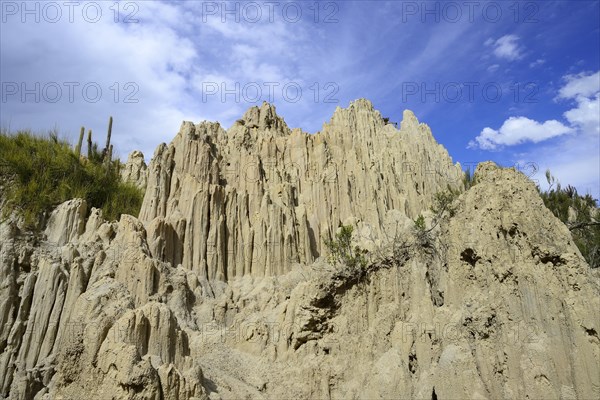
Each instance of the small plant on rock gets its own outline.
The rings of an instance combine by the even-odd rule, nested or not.
[[[452,205],[453,201],[459,196],[460,192],[449,187],[444,191],[439,192],[435,194],[434,203],[430,210],[435,214],[437,220],[438,219],[443,216],[446,211],[450,217],[454,217],[456,210]]]
[[[358,246],[352,247],[352,239],[353,227],[349,225],[347,226],[341,226],[340,230],[336,234],[334,240],[325,240],[325,244],[328,248],[330,252],[329,261],[333,264],[340,264],[352,268],[365,268],[367,265],[366,250],[358,248]]]
[[[424,232],[426,228],[425,221],[423,215],[419,215],[415,221],[414,219],[414,224],[415,229],[419,232]]]
[[[426,248],[431,247],[432,243],[432,238],[430,233],[432,229],[426,229],[425,219],[423,215],[419,215],[415,221],[414,219],[414,236],[416,240],[415,244],[422,248]]]

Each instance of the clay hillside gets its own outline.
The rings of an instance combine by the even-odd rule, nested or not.
[[[0,240],[0,397],[9,399],[66,400],[150,399],[154,400],[253,399],[600,399],[600,289],[598,269],[590,266],[576,245],[572,231],[545,206],[538,189],[523,173],[485,161],[469,178],[412,112],[405,111],[400,125],[391,124],[366,100],[358,100],[338,110],[316,135],[290,129],[271,104],[253,107],[227,131],[218,122],[184,123],[170,144],[160,144],[147,167],[142,153],[134,152],[120,171],[121,178],[144,191],[139,215],[122,214],[116,221],[84,199],[75,198],[56,206],[34,230],[2,195],[12,181],[2,182]]]

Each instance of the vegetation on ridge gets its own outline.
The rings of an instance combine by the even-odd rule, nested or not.
[[[596,206],[596,201],[589,193],[584,196],[579,195],[574,187],[568,184],[564,189],[548,169],[545,176],[549,185],[548,190],[542,191],[538,186],[538,191],[547,208],[569,228],[573,237],[575,243],[591,268],[596,268],[600,267],[600,211]]]
[[[569,228],[575,243],[591,268],[600,268],[600,209],[596,207],[597,201],[590,195],[581,196],[573,186],[569,185],[563,188],[557,180],[547,170],[546,175],[549,186],[549,190],[543,191],[538,187],[539,193],[546,207]],[[452,218],[456,211],[453,201],[459,196],[460,191],[448,187],[448,189],[435,194],[431,211],[433,215],[432,225],[428,230],[422,213],[414,221],[414,234],[420,247],[425,248],[431,246],[431,239],[428,234],[446,216]],[[351,241],[353,230],[352,226],[342,226],[334,239],[325,242],[330,251],[330,263],[347,265],[353,268],[367,265],[366,253],[358,247],[352,248]],[[468,171],[463,182],[467,190],[477,183],[474,178]],[[400,249],[406,250],[410,245],[395,238],[394,242],[401,243]]]
[[[122,182],[120,175],[121,161],[112,158],[112,146],[110,142],[110,123],[107,138],[107,147],[100,152],[96,143],[91,142],[91,130],[88,134],[88,147],[87,158],[81,155],[84,128],[74,149],[67,141],[59,139],[57,132],[52,132],[47,136],[39,136],[27,131],[20,131],[13,133],[3,130],[0,134],[0,196],[3,203],[2,219],[14,211],[23,216],[26,224],[32,228],[39,228],[49,212],[59,204],[73,198],[84,198],[90,207],[102,208],[104,217],[110,220],[119,218],[121,214],[138,215],[143,196],[140,189],[131,184]]]

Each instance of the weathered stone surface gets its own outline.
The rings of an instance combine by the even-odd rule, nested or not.
[[[387,215],[394,212],[413,218],[430,206],[434,194],[448,185],[457,188],[462,185],[462,173],[459,165],[453,165],[447,151],[434,140],[428,127],[419,123],[412,112],[406,111],[399,131],[385,121],[367,100],[358,100],[345,109],[338,108],[330,121],[314,136],[298,130],[291,131],[269,103],[252,108],[226,132],[218,123],[205,122],[195,125],[185,121],[171,145],[160,145],[150,164],[148,187],[140,215],[151,237],[162,238],[152,249],[153,255],[175,265],[179,264],[210,280],[227,280],[247,274],[258,276],[278,275],[289,271],[293,263],[310,263],[324,253],[323,239],[330,239],[340,223],[350,219],[360,221],[370,239],[375,239],[382,230]]]
[[[0,397],[12,399],[91,399],[366,398],[543,398],[588,399],[600,397],[600,279],[598,271],[590,269],[574,244],[569,230],[545,208],[533,183],[517,171],[482,162],[476,170],[476,184],[464,192],[461,170],[410,111],[405,112],[400,130],[385,122],[368,101],[360,100],[337,112],[315,136],[289,129],[269,104],[250,109],[228,132],[215,123],[184,124],[172,144],[159,146],[149,167],[146,195],[140,218],[125,215],[117,222],[105,222],[99,209],[88,210],[84,200],[71,200],[56,208],[42,233],[26,232],[14,217],[0,222]],[[355,269],[327,263],[323,239],[333,236],[340,223],[355,225],[354,243],[370,250],[368,267]],[[455,212],[439,216],[427,211],[435,194],[449,185],[463,192],[450,206]],[[413,220],[418,214],[424,214],[428,232],[418,233]]]
[[[79,235],[83,234],[85,227],[85,218],[87,211],[87,205],[84,199],[73,199],[62,204],[53,211],[51,215],[46,229],[46,233],[48,241],[57,245],[61,246],[69,242],[77,239]]]
[[[127,162],[122,166],[121,172],[121,176],[123,181],[134,184],[136,186],[142,189],[146,189],[148,174],[148,170],[147,166],[145,162],[143,153],[139,151],[134,151],[129,154]]]
[[[82,213],[85,202],[74,200],[63,204],[53,213],[45,232],[48,238],[36,244],[23,235],[11,220],[0,224],[0,281],[0,315],[2,326],[0,333],[0,388],[2,396],[13,399],[106,398],[129,399],[205,399],[201,367],[190,358],[189,339],[178,320],[185,326],[193,326],[188,303],[191,293],[186,284],[185,272],[150,258],[145,229],[136,218],[124,215],[118,223],[104,223],[98,210],[93,209],[89,217]],[[63,231],[55,224],[64,220]]]
[[[321,398],[430,398],[435,390],[437,398],[596,398],[600,389],[600,343],[598,336],[600,298],[598,282],[572,242],[568,229],[545,208],[533,184],[522,174],[487,163],[477,169],[477,184],[455,201],[456,216],[444,220],[433,232],[434,252],[428,253],[418,246],[410,250],[408,260],[374,269],[363,277],[331,271],[318,263],[294,278],[294,273],[262,283],[238,281],[229,284],[233,292],[215,300],[215,307],[239,310],[230,323],[223,317],[221,335],[203,333],[199,354],[232,375],[251,366],[246,382],[261,376],[267,381],[268,397]],[[244,356],[236,356],[236,367],[219,362],[214,355],[222,352],[215,344],[224,338],[227,345],[243,352]],[[240,385],[232,391],[230,382],[224,383],[218,388],[234,397],[249,390]],[[207,379],[221,379],[218,372],[206,367]],[[410,237],[411,230],[403,230],[399,237]],[[256,389],[252,396],[262,395]]]

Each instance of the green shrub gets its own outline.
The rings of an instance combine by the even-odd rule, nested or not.
[[[424,215],[419,215],[415,221],[414,219],[415,229],[420,232],[426,231],[425,230],[426,228],[425,224],[425,220],[423,216]]]
[[[333,240],[326,240],[325,244],[328,248],[330,252],[330,263],[335,264],[340,264],[352,268],[364,268],[367,266],[366,251],[359,248],[357,246],[353,248],[351,243],[352,239],[353,227],[349,225],[347,226],[342,226]]]
[[[423,215],[419,215],[415,221],[414,219],[414,238],[417,240],[413,243],[423,250],[424,249],[431,249],[433,245],[433,238],[431,232],[433,228],[428,230],[426,228],[425,219]],[[439,216],[438,219],[439,222]]]
[[[538,190],[545,205],[553,214],[569,227],[575,243],[591,268],[596,268],[600,267],[600,214],[597,208],[597,201],[591,195],[587,194],[584,196],[579,195],[574,187],[570,185],[564,188],[561,185],[551,173],[547,169],[546,176],[549,186],[548,191],[541,191],[538,186]],[[571,219],[569,217],[569,208],[572,214]]]
[[[117,219],[124,213],[135,215],[139,213],[143,196],[142,191],[132,185],[122,182],[119,173],[120,164],[118,160],[103,161],[99,156],[96,145],[92,151],[92,159],[80,159],[67,141],[59,139],[54,131],[47,137],[37,136],[28,131],[21,131],[14,134],[6,132],[0,133],[0,184],[3,188],[2,196],[5,202],[3,219],[14,210],[20,213],[29,227],[38,227],[43,215],[61,203],[72,198],[84,198],[89,206],[102,208],[106,219]]]
[[[434,197],[434,203],[431,208],[431,211],[435,214],[435,218],[438,219],[447,211],[451,218],[455,215],[455,209],[452,205],[453,201],[459,196],[460,192],[449,187],[447,190],[436,193]]]

